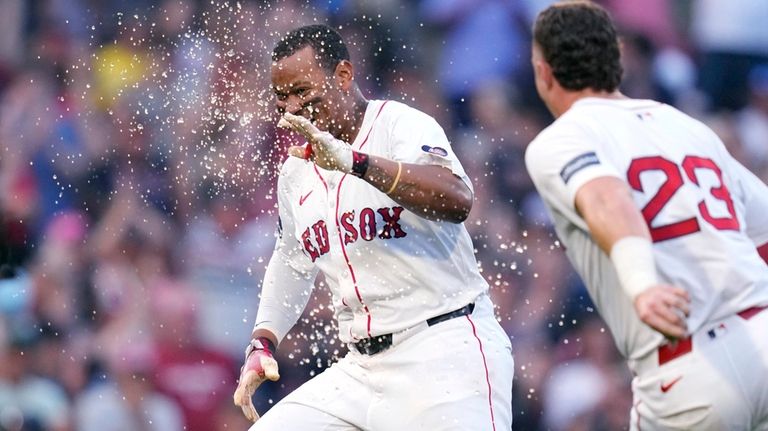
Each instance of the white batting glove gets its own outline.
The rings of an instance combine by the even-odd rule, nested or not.
[[[352,172],[353,158],[353,151],[351,145],[337,139],[327,132],[320,130],[306,118],[289,113],[285,113],[279,122],[278,126],[290,129],[303,135],[308,141],[308,147],[295,146],[289,147],[289,155],[314,161],[320,167],[329,170],[335,170],[347,173]]]
[[[255,408],[252,401],[252,397],[256,389],[266,380],[277,381],[279,378],[278,365],[273,356],[274,347],[268,339],[261,337],[251,341],[245,352],[245,362],[242,368],[237,388],[234,394],[234,404],[241,408],[246,418],[255,423],[260,417]]]

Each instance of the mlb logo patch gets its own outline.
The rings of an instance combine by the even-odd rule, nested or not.
[[[443,157],[449,156],[447,150],[441,147],[432,147],[427,145],[423,145],[421,148],[423,151],[428,153],[437,155]]]

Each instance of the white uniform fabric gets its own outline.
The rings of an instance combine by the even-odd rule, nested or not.
[[[459,309],[472,302],[487,302],[488,285],[479,273],[471,240],[463,224],[429,221],[401,207],[385,194],[358,177],[318,168],[312,163],[291,157],[284,164],[278,180],[278,203],[282,231],[265,277],[256,327],[271,329],[281,339],[302,311],[317,271],[322,271],[332,293],[333,307],[339,324],[339,338],[347,343],[394,332],[394,347],[363,361],[355,350],[338,364],[310,381],[289,397],[298,403],[338,418],[360,413],[360,401],[334,406],[316,399],[316,393],[328,394],[345,378],[336,373],[354,377],[349,382],[370,388],[367,391],[411,391],[410,397],[430,393],[419,403],[408,407],[427,418],[420,429],[441,429],[442,422],[428,412],[453,410],[464,428],[470,425],[492,430],[491,411],[494,413],[496,429],[510,429],[513,364],[509,340],[489,310],[471,315],[477,326],[476,334],[467,326],[466,316],[427,327],[426,320]],[[443,165],[471,186],[442,129],[432,117],[395,101],[370,101],[353,149],[407,163]],[[389,417],[384,410],[380,416],[367,422],[354,421],[355,426],[363,429],[400,429],[391,424],[416,418]],[[337,429],[316,427],[302,419],[307,413],[287,415],[296,428],[292,428],[282,418],[274,429]],[[456,376],[438,382],[422,371],[420,376],[410,370],[422,369],[424,363],[437,369],[450,369]],[[256,424],[272,423],[272,416],[285,417],[286,402],[279,403]],[[495,352],[479,361],[476,339],[473,348],[464,341],[481,337],[486,352]],[[417,334],[407,348],[397,345],[403,334]],[[388,366],[373,369],[364,364],[390,357]],[[483,381],[467,380],[465,373],[483,374]],[[357,399],[364,389],[356,387],[346,396]],[[477,409],[477,415],[467,412],[469,398]],[[360,373],[376,372],[360,381]],[[468,370],[468,355],[476,357]],[[401,414],[401,404],[389,416]],[[488,382],[485,379],[486,370],[494,379]]]
[[[428,431],[507,430],[511,429],[511,388],[514,366],[508,337],[495,320],[492,303],[486,294],[477,300],[473,315],[451,319],[421,330],[408,332],[395,341],[393,347],[375,355],[362,354],[353,349],[337,363],[300,387],[278,403],[251,427],[249,431],[279,430],[283,431],[332,430]]]
[[[706,333],[712,324],[733,317],[739,312],[754,306],[768,305],[768,268],[755,249],[768,241],[768,188],[731,157],[718,137],[706,126],[669,106],[649,100],[586,98],[578,101],[531,143],[526,153],[526,164],[536,187],[550,211],[558,235],[570,260],[583,279],[594,302],[611,330],[618,348],[629,361],[630,366],[637,374],[641,362],[655,361],[657,348],[664,343],[663,337],[638,319],[628,296],[620,287],[616,273],[610,259],[590,237],[586,224],[575,209],[575,194],[583,184],[598,177],[613,176],[628,182],[638,207],[642,209],[652,233],[655,261],[661,281],[685,288],[691,296],[691,315],[687,321],[690,333]],[[768,386],[768,372],[765,368],[768,350],[762,349],[762,355],[753,359],[755,367],[764,367],[755,377]],[[713,403],[712,388],[700,387],[684,395],[705,398],[709,405]],[[680,405],[659,403],[671,412]],[[706,370],[690,367],[688,372],[698,375]],[[635,397],[644,396],[637,391],[645,387],[636,385]],[[762,405],[763,412],[768,415],[768,405]],[[654,392],[660,393],[658,382]]]
[[[648,355],[633,366],[637,374],[632,383],[634,401],[630,421],[630,429],[634,431],[673,430],[745,430],[768,431],[768,336],[768,310],[764,310],[747,320],[737,315],[728,317],[709,324],[692,335],[692,351],[659,367],[656,355]]]
[[[463,307],[488,290],[488,286],[478,271],[469,234],[462,224],[429,221],[405,210],[385,194],[361,179],[335,171],[326,171],[298,158],[288,158],[283,166],[278,182],[278,203],[283,233],[277,251],[288,258],[290,266],[301,273],[311,273],[318,269],[324,273],[333,295],[333,303],[342,341],[349,342],[406,329],[430,318]],[[407,163],[436,164],[449,168],[469,185],[470,181],[452,150],[442,129],[433,118],[401,103],[390,101],[370,101],[359,133],[353,145],[353,149]]]

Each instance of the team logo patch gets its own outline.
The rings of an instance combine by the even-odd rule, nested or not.
[[[585,168],[592,165],[598,165],[600,162],[595,152],[587,152],[576,157],[567,163],[560,172],[560,176],[566,184],[576,173]]]
[[[434,154],[443,157],[449,156],[447,150],[441,147],[433,147],[426,145],[424,145],[420,148],[424,151],[428,153]]]

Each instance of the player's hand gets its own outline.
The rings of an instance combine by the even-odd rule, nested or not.
[[[253,341],[246,351],[246,357],[245,362],[242,368],[237,388],[234,394],[234,403],[242,409],[243,413],[247,419],[253,422],[259,419],[259,415],[255,409],[252,401],[252,397],[258,386],[266,380],[277,381],[279,378],[278,365],[267,343],[262,343],[258,339]]]
[[[687,292],[682,288],[666,285],[657,285],[642,292],[634,299],[634,306],[638,316],[643,322],[655,330],[672,339],[684,338],[687,334],[687,325],[685,320],[689,315],[690,311],[689,306],[690,300]]]
[[[349,144],[337,139],[327,132],[320,130],[307,118],[289,113],[285,113],[277,126],[288,128],[301,134],[308,140],[308,147],[296,146],[291,146],[288,151],[291,156],[312,160],[320,167],[329,170],[336,170],[347,173],[351,172],[353,161],[352,148]]]

